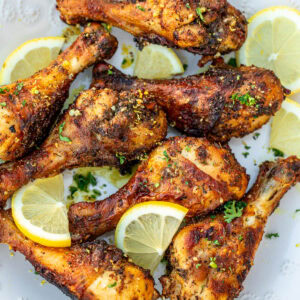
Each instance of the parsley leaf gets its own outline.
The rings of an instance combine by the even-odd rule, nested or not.
[[[212,268],[217,269],[218,267],[216,262],[216,258],[214,257],[210,257],[210,261],[209,266]]]
[[[145,12],[145,8],[141,7],[143,6],[138,5],[135,7],[141,11]]]
[[[126,159],[126,157],[125,156],[118,153],[116,153],[116,157],[118,158],[121,165],[123,165],[125,163]]]
[[[257,140],[260,135],[260,133],[256,133],[253,135],[253,139],[256,140]]]
[[[0,106],[5,107],[7,105],[6,102],[0,102]]]
[[[226,63],[229,65],[233,67],[237,67],[237,63],[235,58],[230,58],[230,60]]]
[[[273,155],[276,157],[284,157],[284,153],[280,150],[275,148],[271,148],[272,152],[273,150]]]
[[[278,238],[279,236],[279,234],[277,233],[269,233],[264,236],[268,239],[272,239],[274,236],[274,238]]]
[[[18,83],[16,87],[16,89],[14,93],[15,95],[19,95],[19,94],[22,89],[24,84],[23,83],[23,82],[19,83]]]
[[[196,10],[196,12],[202,22],[204,22],[204,18],[202,13],[202,9],[199,7],[197,7]]]
[[[5,87],[4,88],[0,88],[0,94],[6,94],[4,93],[9,92],[9,88]]]
[[[243,209],[245,208],[247,204],[245,202],[241,201],[228,201],[224,206],[224,218],[227,223],[231,223],[235,218],[241,217],[243,213]]]
[[[71,142],[71,141],[68,137],[62,136],[63,129],[65,125],[65,122],[63,122],[63,123],[59,125],[59,137],[61,141],[67,142]]]
[[[113,283],[108,285],[108,288],[112,288],[116,286],[117,284],[117,282],[115,282]]]
[[[237,100],[242,104],[248,106],[254,106],[256,104],[257,100],[248,93],[244,94],[245,95],[241,95],[237,93],[231,96],[231,98],[233,101],[234,99],[233,104],[235,104],[235,100]]]

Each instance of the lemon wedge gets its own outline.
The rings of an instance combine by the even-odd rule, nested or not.
[[[67,247],[71,245],[71,240],[69,231],[66,202],[64,200],[64,189],[63,176],[59,175],[51,178],[39,179],[23,187],[14,194],[12,201],[12,214],[15,222],[20,231],[31,240],[45,246],[54,247]]]
[[[65,39],[61,37],[49,37],[45,38],[39,38],[31,40],[21,45],[8,56],[3,65],[2,69],[0,73],[0,85],[8,84],[17,80],[23,79],[28,77],[32,75],[36,72],[48,66],[52,60],[56,59],[64,43]]]
[[[300,158],[300,104],[292,100],[288,99],[282,103],[282,107],[273,118],[272,125],[270,141],[270,147],[278,149],[282,151],[287,155],[296,155]]]
[[[167,248],[172,240],[188,210],[186,208],[179,205],[168,202],[154,201],[149,201],[134,206],[123,215],[117,226],[115,234],[115,239],[117,247],[121,249],[138,265],[146,269],[148,269],[153,273],[156,268],[162,259]]]
[[[281,6],[266,8],[250,18],[248,29],[248,38],[243,46],[237,54],[237,60],[238,64],[253,65],[273,70],[280,79],[283,85],[294,93],[300,90],[300,11],[289,7]]]
[[[138,52],[135,66],[134,71],[134,75],[140,78],[149,79],[163,79],[172,77],[173,75],[180,74],[184,73],[184,69],[182,64],[175,52],[171,49],[160,45],[151,44],[144,47],[143,50]]]

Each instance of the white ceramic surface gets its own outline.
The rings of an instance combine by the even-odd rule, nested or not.
[[[300,214],[294,215],[295,210],[300,208],[300,193],[293,187],[282,200],[280,207],[270,218],[265,232],[279,232],[280,238],[269,240],[264,238],[257,253],[254,266],[251,270],[245,282],[245,288],[238,299],[242,300],[300,300],[299,282],[300,274],[300,247],[296,248],[296,244],[300,243]],[[32,38],[56,35],[60,35],[66,25],[60,21],[55,5],[55,0],[0,0],[0,67],[9,53],[22,43]],[[43,284],[43,280],[39,275],[35,275],[32,266],[19,254],[10,253],[7,246],[0,245],[0,300],[59,300],[68,299],[57,288],[47,283]],[[255,141],[252,134],[240,140],[233,140],[230,144],[240,163],[247,168],[247,172],[251,177],[250,187],[255,179],[258,169],[257,165],[265,160],[274,158],[272,154],[268,152],[268,139],[270,127],[266,125],[259,131],[262,135]],[[233,4],[239,8],[249,17],[254,13],[263,8],[275,5],[288,5],[300,9],[300,0],[231,0]],[[132,36],[115,28],[112,33],[118,38],[120,46],[111,62],[119,69],[123,58],[120,50],[123,44],[134,46]],[[181,59],[188,64],[187,74],[192,74],[198,72],[197,62],[199,57],[189,54],[184,51],[177,51]],[[90,79],[88,71],[73,84],[73,88],[82,84],[88,85]],[[243,157],[244,148],[243,141],[251,147],[250,154],[247,158]],[[114,192],[115,188],[109,188],[107,192]],[[133,69],[126,69],[130,73]],[[67,179],[71,175],[66,174]],[[296,99],[300,97],[296,95]]]

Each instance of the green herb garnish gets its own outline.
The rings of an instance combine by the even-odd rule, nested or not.
[[[19,94],[22,89],[24,84],[21,82],[22,83],[18,83],[16,87],[16,89],[14,93],[15,95],[19,95]]]
[[[6,94],[4,93],[9,92],[9,88],[5,87],[4,88],[0,88],[0,94]]]
[[[196,10],[196,12],[202,22],[204,22],[204,18],[202,13],[202,9],[199,7],[197,7]]]
[[[189,9],[191,9],[191,7],[189,3],[186,3],[186,7]]]
[[[139,5],[138,5],[135,7],[141,11],[145,12],[145,8],[144,8]]]
[[[226,63],[229,65],[233,67],[237,67],[237,63],[235,58],[230,58],[230,60]]]
[[[188,65],[187,64],[183,64],[184,71],[186,71],[188,67]]]
[[[269,233],[264,236],[268,239],[277,238],[279,237],[279,234],[277,233]]]
[[[109,69],[108,72],[107,70],[108,75],[112,75],[113,73],[113,71]]]
[[[71,142],[71,141],[68,137],[62,136],[62,134],[65,124],[65,122],[63,122],[63,123],[59,125],[59,137],[61,141],[67,142]]]
[[[168,162],[170,159],[170,158],[166,150],[163,151],[164,158],[162,158]]]
[[[242,154],[246,159],[250,153],[248,152],[243,152]]]
[[[112,288],[116,286],[117,284],[117,282],[115,282],[113,283],[108,285],[108,288]]]
[[[8,104],[6,102],[0,102],[0,106],[4,107]]]
[[[233,103],[234,105],[236,100],[237,100],[242,104],[248,106],[254,106],[256,103],[257,102],[255,98],[253,97],[248,93],[241,95],[236,93],[231,96],[231,99],[234,100]]]
[[[26,100],[23,100],[22,103],[23,108],[26,104]]]
[[[216,258],[214,257],[210,257],[210,261],[209,265],[210,267],[215,269],[218,268],[216,261]]]
[[[106,23],[101,23],[101,24],[105,29],[109,34],[111,31],[111,25],[109,25]]]
[[[247,204],[245,202],[241,201],[228,201],[224,206],[224,218],[227,223],[231,223],[235,218],[241,217],[243,213],[243,209],[245,208]]]
[[[196,266],[196,270],[197,268],[198,270],[201,265],[201,263],[197,263],[199,264],[196,264],[195,268]]]
[[[256,140],[257,140],[260,135],[260,133],[256,133],[253,135],[253,139]]]
[[[125,156],[118,153],[116,153],[116,157],[118,158],[121,165],[123,165],[125,163],[126,159],[126,157]]]
[[[272,152],[273,150],[273,155],[276,157],[284,157],[284,153],[280,150],[275,148],[271,148]]]

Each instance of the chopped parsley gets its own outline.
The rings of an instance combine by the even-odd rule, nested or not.
[[[188,67],[188,64],[183,64],[184,71],[186,71]]]
[[[248,152],[243,152],[242,154],[246,159],[250,153]]]
[[[195,268],[196,266],[196,270],[197,268],[198,270],[201,265],[201,263],[197,263],[199,264],[196,264]]]
[[[186,146],[185,149],[187,152],[190,152],[191,148],[188,146]]]
[[[111,25],[110,25],[106,23],[101,23],[101,24],[105,29],[109,34],[111,31]]]
[[[271,148],[272,152],[273,150],[273,155],[276,157],[284,157],[284,153],[280,150],[275,148]]]
[[[108,285],[108,288],[112,288],[116,286],[117,284],[117,282],[115,282],[113,283]]]
[[[191,9],[191,7],[189,3],[186,3],[186,7],[189,9]]]
[[[268,239],[277,238],[279,237],[279,234],[277,233],[269,233],[264,236]]]
[[[230,60],[226,63],[229,65],[233,67],[237,67],[237,63],[235,58],[230,58]]]
[[[167,163],[170,159],[170,158],[166,150],[164,150],[163,152],[164,158],[162,159],[167,161]]]
[[[237,201],[233,200],[235,201],[228,201],[224,206],[224,218],[227,223],[231,223],[235,218],[241,217],[243,213],[243,209],[245,208],[247,204],[245,202],[241,201]]]
[[[122,64],[122,66],[126,65],[127,64],[127,60],[128,59],[124,58],[121,64]]]
[[[232,101],[233,99],[233,105],[237,99],[241,104],[248,106],[254,106],[256,103],[257,102],[255,98],[253,97],[248,93],[244,94],[245,95],[241,95],[237,93],[231,96]]]
[[[161,185],[158,183],[156,183],[154,184],[155,188],[157,188]]]
[[[0,88],[0,94],[6,94],[4,93],[9,92],[9,88],[5,87],[4,88]]]
[[[113,71],[110,69],[107,71],[108,75],[113,75]]]
[[[135,7],[141,11],[145,12],[145,8],[141,7],[143,6],[138,5]]]
[[[251,146],[245,145],[244,144],[244,148],[247,150],[251,149]]]
[[[5,107],[7,105],[6,102],[0,102],[0,106]]]
[[[89,191],[88,189],[89,185],[95,186],[97,185],[97,181],[96,179],[91,172],[87,172],[89,173],[85,176],[82,174],[75,174],[73,177],[73,179],[77,186],[80,191],[88,192]]]
[[[22,103],[23,108],[26,104],[27,103],[26,100],[23,100]]]
[[[257,140],[260,135],[260,133],[256,133],[253,135],[253,139],[256,140]]]
[[[242,235],[241,235],[237,238],[241,241],[244,239]]]
[[[18,83],[16,87],[16,89],[14,93],[15,95],[19,95],[19,94],[22,89],[24,84],[23,83],[23,82],[19,83]]]
[[[214,243],[212,244],[219,246],[221,245],[218,240],[216,240],[212,242]]]
[[[216,258],[214,257],[210,257],[210,261],[209,266],[214,269],[217,269],[218,267],[216,262]]]
[[[62,134],[65,124],[65,122],[63,122],[63,123],[59,125],[59,137],[61,141],[67,142],[71,142],[71,141],[68,137],[62,136]]]
[[[300,209],[296,209],[295,212],[296,213],[300,212]]]
[[[204,18],[202,12],[202,8],[198,7],[196,8],[196,12],[202,22],[204,22]]]
[[[213,221],[216,217],[216,215],[210,215],[210,217]]]
[[[123,165],[125,163],[126,159],[126,157],[125,156],[118,153],[116,153],[116,157],[118,158],[121,165]]]

